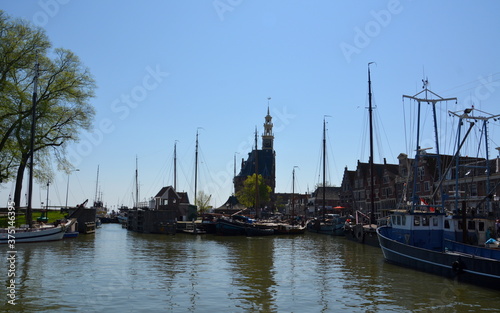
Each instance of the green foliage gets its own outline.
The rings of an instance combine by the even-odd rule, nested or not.
[[[203,192],[204,191],[199,191],[197,197],[195,205],[198,207],[198,211],[201,215],[202,214],[209,211],[210,207],[209,202],[211,198],[211,195],[208,195]]]
[[[67,213],[62,213],[59,211],[49,211],[48,214],[48,219],[47,223],[53,223],[57,220],[61,220],[67,217]],[[16,216],[16,226],[20,226],[26,224],[27,224],[25,215],[24,214],[20,214]],[[0,217],[0,228],[4,228],[8,227],[8,216],[6,215]],[[35,211],[32,218],[36,221],[37,218],[42,216],[42,212],[40,211]]]
[[[13,20],[0,10],[0,129],[0,183],[16,179],[15,203],[20,203],[18,198],[22,184],[16,184],[22,180],[24,171],[31,153],[30,145],[35,69],[35,63],[39,64],[36,105],[35,153],[35,177],[43,181],[50,177],[50,164],[56,162],[59,168],[68,170],[71,166],[65,156],[65,147],[71,142],[78,141],[81,130],[90,130],[95,111],[89,101],[94,95],[95,83],[88,69],[84,67],[77,56],[69,50],[60,48],[49,51],[51,44],[43,30],[21,20]]]
[[[270,201],[270,195],[272,188],[264,183],[264,179],[263,179],[262,175],[258,175],[258,188],[259,192],[258,195],[259,201],[256,205],[256,174],[251,175],[253,176],[248,176],[246,180],[245,180],[243,184],[243,188],[236,193],[239,202],[248,207],[254,207],[259,206],[259,203],[261,203]]]

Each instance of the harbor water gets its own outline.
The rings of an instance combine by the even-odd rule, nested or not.
[[[5,286],[0,312],[500,312],[500,295],[498,291],[457,283],[451,280],[385,263],[380,249],[349,241],[343,237],[336,237],[308,233],[296,236],[238,237],[225,237],[207,234],[201,235],[177,234],[173,236],[141,234],[128,231],[117,224],[105,224],[94,233],[56,242],[16,245],[15,281],[15,306],[8,303],[9,280],[8,275],[9,265],[7,247],[2,247],[0,275],[4,278]]]

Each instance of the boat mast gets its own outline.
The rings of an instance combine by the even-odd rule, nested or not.
[[[139,208],[139,194],[138,177],[138,158],[136,154],[136,163],[135,178],[136,192],[135,207],[138,208]]]
[[[258,169],[258,150],[257,143],[258,145],[257,132],[257,126],[255,129],[255,177],[256,175],[255,182],[255,191],[256,189],[255,196],[255,205],[256,217],[260,219],[260,214],[259,195],[259,183],[258,178],[259,174]]]
[[[98,189],[99,173],[99,166],[98,164],[97,171],[97,175],[96,184],[95,195],[93,204],[94,208],[97,204],[98,198]]]
[[[373,112],[372,103],[371,78],[370,75],[370,64],[375,63],[371,61],[368,65],[368,86],[369,108],[369,120],[370,134],[369,132],[370,138],[370,154],[369,158],[370,176],[370,224],[375,224],[374,200],[374,173],[373,150],[373,123],[372,110]]]
[[[292,217],[296,216],[295,215],[295,208],[294,210],[295,202],[294,196],[295,194],[294,190],[295,180],[295,168],[297,168],[297,166],[294,166],[292,173]]]
[[[419,204],[419,197],[417,194],[417,177],[418,179],[417,171],[419,164],[419,160],[422,152],[430,148],[421,149],[420,144],[420,127],[421,103],[431,104],[433,107],[433,117],[435,141],[436,145],[436,151],[438,172],[441,179],[443,175],[441,169],[441,158],[439,152],[439,146],[437,124],[437,119],[435,107],[437,103],[444,101],[449,101],[453,100],[457,101],[457,98],[443,98],[435,93],[428,89],[428,80],[426,79],[422,80],[423,84],[423,90],[413,96],[403,95],[403,98],[408,98],[417,101],[417,129],[416,152],[414,163],[415,163],[413,176],[412,207],[413,211]],[[441,188],[441,205],[444,210],[445,194]],[[438,98],[429,100],[428,96],[429,93]],[[421,98],[417,97],[422,93],[425,93],[425,97]]]
[[[475,124],[475,122],[482,121],[482,136],[484,136],[485,166],[475,165],[474,166],[468,165],[469,168],[477,168],[484,169],[486,173],[486,194],[490,195],[492,191],[490,183],[490,167],[489,156],[487,123],[488,123],[490,119],[497,119],[500,115],[494,115],[478,110],[474,108],[468,108],[462,111],[453,112],[449,111],[449,114],[453,115],[459,118],[457,143],[458,145],[456,154],[454,155],[455,161],[455,207],[458,208],[458,203],[460,196],[459,188],[460,164],[460,152],[472,128]],[[461,136],[461,129],[464,123],[464,120],[470,120],[469,128],[462,140],[459,144]],[[486,200],[486,207],[490,210],[490,197],[486,196],[482,202]],[[474,115],[474,111],[477,111],[490,116],[478,116]]]
[[[42,218],[44,217],[48,219],[49,200],[49,191],[50,181],[47,181],[47,188],[46,203],[45,214],[42,213]]]
[[[198,128],[196,134],[195,154],[195,175],[194,194],[194,204],[196,207],[197,203],[197,178],[198,172],[197,174],[198,168]]]
[[[29,176],[28,198],[26,216],[26,220],[30,228],[32,227],[32,206],[33,184],[34,160],[35,133],[36,119],[37,90],[39,70],[38,56],[37,58],[35,68],[35,74],[33,83],[34,85],[33,89],[32,104],[32,118],[31,131],[30,146],[30,150],[29,169],[30,167]]]
[[[176,151],[176,140],[174,143],[174,190],[177,190],[176,186],[177,174],[177,169],[176,164],[177,160]]]
[[[323,200],[322,198],[323,202],[322,216],[324,220],[325,219],[326,209],[325,204],[326,206],[326,116],[324,117],[323,134]]]

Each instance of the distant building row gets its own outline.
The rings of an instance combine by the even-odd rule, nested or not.
[[[441,161],[440,165],[436,154],[426,154],[420,158],[416,173],[414,173],[414,159],[408,158],[407,154],[400,154],[398,158],[399,164],[389,164],[384,160],[384,164],[373,164],[374,173],[373,177],[374,185],[373,197],[375,217],[379,218],[387,215],[387,210],[408,207],[413,200],[420,204],[437,206],[444,201],[445,209],[452,210],[457,207],[461,208],[462,201],[466,199],[469,210],[476,210],[474,213],[500,217],[500,161],[498,157],[488,162],[484,159],[480,158],[460,157],[460,172],[456,173],[456,159],[448,155],[441,155]],[[341,187],[318,187],[311,195],[294,195],[295,205],[292,207],[291,194],[277,194],[276,198],[281,200],[284,213],[291,214],[293,208],[295,214],[305,215],[321,214],[323,207],[323,190],[325,190],[325,205],[328,213],[347,213],[352,214],[358,211],[368,215],[371,209],[371,176],[369,163],[358,162],[356,170],[349,170],[345,167]],[[419,198],[411,199],[414,187]],[[439,181],[440,176],[444,176],[443,181]],[[276,206],[280,207],[279,200]],[[486,171],[490,173],[489,178]]]

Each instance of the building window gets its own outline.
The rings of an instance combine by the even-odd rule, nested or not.
[[[472,196],[476,196],[478,195],[477,192],[477,183],[472,183],[471,188],[471,194]]]
[[[475,230],[475,221],[468,221],[467,229],[468,228],[470,230]]]
[[[430,185],[429,181],[425,181],[424,184],[424,191],[430,191]]]
[[[422,166],[418,168],[418,173],[417,173],[420,180],[422,181],[424,178],[425,174],[425,170],[423,166]]]

